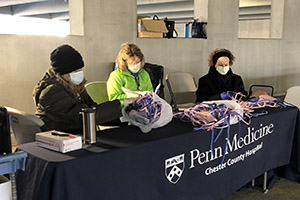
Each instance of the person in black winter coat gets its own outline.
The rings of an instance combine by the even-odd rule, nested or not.
[[[117,120],[122,116],[121,109],[121,103],[117,100],[97,105],[89,96],[85,88],[86,79],[85,79],[83,70],[84,62],[79,52],[69,45],[62,45],[53,50],[50,55],[51,65],[52,67],[44,74],[42,78],[35,87],[33,92],[33,96],[36,107],[36,115],[43,120],[46,126],[50,130],[56,130],[76,134],[82,134],[83,125],[82,118],[80,113],[83,108],[87,108],[96,107],[96,123],[100,124],[108,122],[112,120]]]
[[[209,61],[209,66],[210,66],[208,74],[200,78],[198,82],[198,87],[196,93],[196,102],[208,101],[213,100],[218,100],[223,99],[222,95],[228,91],[240,92],[247,96],[247,92],[245,89],[244,84],[242,78],[238,75],[233,73],[231,67],[234,62],[235,58],[233,54],[229,50],[225,49],[216,49],[210,54]]]

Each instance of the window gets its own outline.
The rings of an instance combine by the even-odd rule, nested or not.
[[[21,17],[6,15],[0,15],[0,34],[8,34],[29,35],[57,35],[61,36],[68,35],[70,32],[70,26],[68,21],[51,20],[47,19],[36,18],[26,17]]]
[[[282,37],[283,19],[284,4],[284,0],[239,0],[239,21],[238,38],[269,38],[278,39]]]
[[[68,0],[53,0],[49,1],[45,0],[12,0],[10,1],[0,1],[0,34],[15,34],[38,35],[70,35],[69,9],[69,4]]]

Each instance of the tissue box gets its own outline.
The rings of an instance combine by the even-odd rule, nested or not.
[[[36,135],[36,139],[37,145],[43,147],[64,153],[68,152],[82,148],[82,137],[77,135],[74,135],[63,132],[53,130],[51,131],[44,132],[38,133]]]

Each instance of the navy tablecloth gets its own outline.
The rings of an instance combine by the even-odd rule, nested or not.
[[[133,200],[137,199],[150,200],[156,199],[189,200],[201,199],[210,200],[222,199],[264,172],[290,163],[290,155],[294,159],[292,163],[299,163],[300,158],[290,152],[299,148],[299,141],[293,140],[295,135],[299,140],[298,117],[298,108],[288,108],[282,109],[268,109],[269,115],[253,118],[249,126],[244,124],[231,126],[228,133],[226,128],[215,142],[211,144],[211,131],[194,131],[191,125],[175,119],[165,127],[154,130],[147,134],[143,134],[137,127],[124,127],[99,133],[99,141],[111,143],[115,139],[117,145],[129,146],[125,148],[108,149],[101,147],[86,147],[80,150],[64,154],[37,147],[35,143],[20,145],[20,149],[28,153],[28,157],[25,171],[17,172],[17,190],[18,199],[65,199],[75,200],[86,199],[128,199]],[[226,137],[229,132],[229,139],[227,143]],[[294,174],[300,174],[295,168]]]

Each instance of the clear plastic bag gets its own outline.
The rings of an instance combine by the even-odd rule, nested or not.
[[[241,105],[236,102],[232,100],[218,100],[214,101],[205,101],[201,103],[205,103],[210,104],[214,103],[218,105],[222,104],[226,105],[226,106],[232,114],[230,114],[230,119],[229,121],[230,125],[235,124],[239,122],[239,117],[243,117],[243,107],[241,107]]]
[[[143,133],[148,133],[154,128],[158,128],[166,125],[172,120],[173,116],[172,107],[163,99],[159,97],[156,93],[151,92],[147,92],[140,95],[137,100],[123,108],[122,112],[123,116],[122,121],[127,121],[131,124],[139,127]]]

